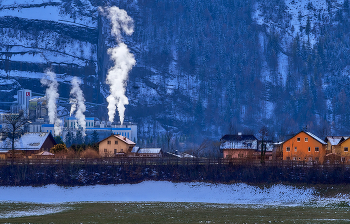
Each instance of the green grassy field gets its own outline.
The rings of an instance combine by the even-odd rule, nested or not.
[[[0,219],[0,223],[350,223],[350,208],[348,204],[341,202],[320,207],[313,205],[299,206],[295,207],[285,206],[266,206],[218,204],[196,203],[109,203],[78,203],[56,204],[37,204],[15,203],[3,203],[0,203],[0,217],[7,217],[11,215],[15,215],[19,216],[34,213],[34,216],[30,216],[7,218]],[[54,213],[45,214],[50,212]]]

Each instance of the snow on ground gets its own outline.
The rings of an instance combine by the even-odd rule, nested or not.
[[[7,78],[5,77],[9,76],[12,78],[17,77],[21,78],[36,79],[40,79],[45,76],[45,73],[35,72],[23,71],[13,70],[9,72],[9,73],[4,70],[0,69],[0,79],[3,78]],[[55,79],[59,82],[69,82],[72,80],[73,76],[62,74],[56,74],[57,78]]]
[[[60,7],[51,5],[43,6],[38,5],[37,7],[31,3],[33,6],[28,8],[24,7],[22,8],[20,4],[10,4],[6,6],[11,6],[15,7],[17,8],[3,8],[0,12],[0,17],[9,16],[27,19],[42,20],[53,21],[63,23],[67,23],[71,25],[88,27],[93,28],[97,28],[97,22],[92,19],[92,17],[81,16],[77,16],[77,18],[73,19],[69,15],[61,13]],[[7,4],[1,2],[0,6],[5,6]],[[45,3],[46,2],[41,2],[37,4]]]
[[[290,186],[278,185],[262,188],[245,184],[229,184],[189,183],[173,183],[165,181],[147,181],[137,184],[102,185],[75,187],[61,187],[54,185],[49,185],[42,187],[0,187],[1,194],[0,201],[44,203],[87,202],[109,201],[118,202],[192,202],[215,203],[266,205],[293,206],[308,203],[315,198],[313,189],[309,188],[298,188]]]
[[[61,212],[67,209],[63,207],[53,208],[40,208],[40,207],[38,208],[30,209],[26,211],[17,211],[1,212],[0,215],[0,219],[7,218],[23,217],[30,216],[35,216],[44,215]]]

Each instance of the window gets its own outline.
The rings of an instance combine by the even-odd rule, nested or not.
[[[296,161],[298,159],[295,157],[293,157],[293,160]]]
[[[118,141],[115,141],[116,146],[118,143]]]
[[[117,149],[114,149],[114,153],[116,154],[117,153]]]
[[[341,161],[344,162],[345,162],[345,157],[341,157]]]
[[[348,152],[348,147],[344,147],[344,152]]]
[[[290,147],[287,147],[286,150],[288,153],[290,151]]]
[[[294,151],[297,152],[297,147],[296,148],[295,146]]]
[[[120,152],[123,152],[123,149],[121,149]]]
[[[297,142],[300,142],[300,138],[297,138]]]
[[[238,158],[243,158],[243,154],[238,154]]]
[[[107,141],[107,144],[111,144],[111,141]]]
[[[230,155],[226,155],[227,160],[228,159],[231,159],[233,157]]]
[[[319,147],[315,147],[315,152],[319,152]]]
[[[315,157],[315,161],[319,161],[319,157]]]
[[[290,157],[286,157],[286,160],[290,160]]]
[[[107,152],[107,149],[104,149],[104,152]]]
[[[311,147],[308,147],[308,152],[311,152]]]
[[[306,136],[305,138],[305,142],[308,142],[308,138]]]

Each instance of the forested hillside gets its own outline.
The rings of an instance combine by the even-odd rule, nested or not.
[[[105,83],[106,73],[111,64],[106,50],[116,44],[115,40],[110,34],[110,21],[98,11],[99,6],[116,6],[127,11],[134,20],[135,32],[124,40],[135,56],[136,64],[129,76],[126,94],[130,103],[125,111],[126,121],[138,122],[140,139],[159,137],[167,131],[199,141],[205,138],[219,139],[223,134],[240,131],[257,134],[262,125],[269,128],[271,137],[279,138],[298,131],[307,126],[308,130],[322,137],[327,134],[338,135],[350,135],[349,89],[350,55],[350,12],[348,0],[312,0],[303,2],[287,0],[180,0],[176,1],[164,0],[122,0],[118,1],[82,0],[1,0],[0,5],[0,31],[2,39],[0,43],[0,87],[1,101],[13,101],[13,96],[18,88],[28,88],[39,93],[45,93],[39,82],[45,69],[50,68],[58,74],[60,96],[68,97],[70,87],[69,82],[73,76],[80,76],[84,82],[83,89],[88,103],[88,115],[108,119],[105,99],[108,95],[108,87]],[[61,107],[70,107],[62,100]],[[2,109],[6,109],[7,104],[1,104]]]

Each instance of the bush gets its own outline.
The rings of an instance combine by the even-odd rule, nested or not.
[[[82,152],[81,151],[80,157],[83,158],[98,158],[100,157],[97,151],[91,148],[89,148],[87,149]]]
[[[68,150],[65,144],[58,144],[56,145],[50,149],[50,152],[55,154],[58,153],[66,153]]]

